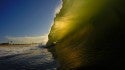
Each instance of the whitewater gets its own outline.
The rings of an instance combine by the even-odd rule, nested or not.
[[[22,46],[18,45],[14,46],[15,45],[10,45],[8,46],[0,46],[0,70],[56,70],[57,66],[57,62],[53,59],[52,55],[50,52],[49,53],[47,49],[38,45],[20,45]]]

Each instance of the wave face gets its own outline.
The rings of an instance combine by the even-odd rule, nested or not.
[[[60,63],[61,64],[60,69],[63,70],[78,70],[82,69],[93,70],[91,69],[101,70],[103,69],[99,69],[103,67],[106,69],[110,68],[111,69],[116,66],[117,67],[119,68],[120,66],[122,67],[122,63],[119,63],[123,61],[123,55],[124,43],[123,43],[125,39],[124,36],[125,30],[124,26],[125,20],[124,21],[125,15],[125,1],[123,0],[62,0],[63,3],[59,13],[57,13],[55,19],[54,18],[54,23],[49,34],[49,40],[47,44],[48,47],[55,57]],[[118,64],[121,64],[121,65],[118,66]]]

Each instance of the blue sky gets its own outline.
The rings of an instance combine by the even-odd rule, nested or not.
[[[52,25],[52,20],[53,22],[55,9],[59,4],[60,2],[60,0],[0,0],[0,42],[6,41],[5,37],[10,37],[8,36],[16,37],[31,36],[29,37],[34,36],[39,36],[44,35],[48,33],[51,25]]]

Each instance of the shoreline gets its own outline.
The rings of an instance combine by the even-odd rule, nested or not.
[[[38,46],[40,44],[13,44],[1,45],[0,43],[0,47],[10,47],[14,46],[12,47],[21,46],[25,46],[29,47],[34,46]]]

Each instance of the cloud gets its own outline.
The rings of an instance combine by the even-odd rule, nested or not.
[[[24,37],[9,37],[9,36],[5,38],[10,41],[11,41],[16,44],[16,43],[21,44],[26,44],[35,43],[39,43],[46,44],[46,43],[48,40],[48,35],[43,35],[45,36],[39,36],[27,37],[28,36]]]

